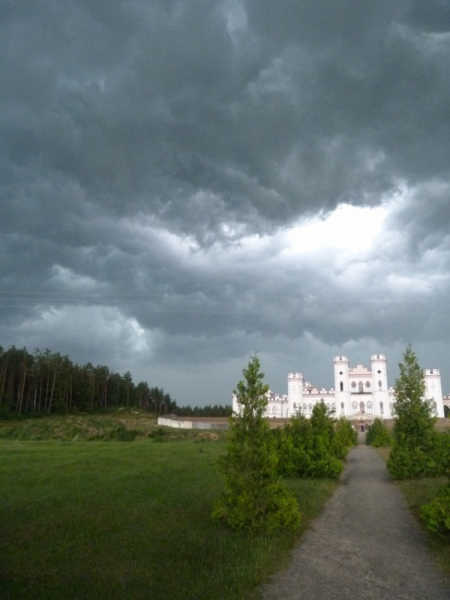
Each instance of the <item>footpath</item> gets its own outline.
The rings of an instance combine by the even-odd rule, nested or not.
[[[262,597],[266,600],[450,600],[450,582],[440,574],[426,545],[425,536],[407,508],[400,489],[392,483],[384,463],[375,450],[360,443],[349,454],[346,468],[342,476],[342,484],[328,503],[323,513],[306,533],[295,551],[290,568],[278,574],[262,590]]]

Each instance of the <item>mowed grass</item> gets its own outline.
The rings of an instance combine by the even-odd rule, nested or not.
[[[217,456],[227,450],[225,441],[166,441],[160,443],[145,439],[129,443],[118,442],[0,441],[0,599],[5,600],[83,600],[116,599],[227,600],[252,598],[256,586],[287,562],[288,554],[301,532],[268,537],[234,533],[220,527],[209,519],[212,505],[222,489],[216,466]],[[334,481],[287,481],[298,498],[304,521],[302,529],[317,515],[336,486]]]

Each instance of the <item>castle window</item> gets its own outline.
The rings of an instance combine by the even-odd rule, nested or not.
[[[363,393],[364,391],[363,386],[363,382],[359,382],[358,387],[358,389],[359,393]]]
[[[306,414],[307,409],[307,405],[306,402],[303,406],[303,409]]]
[[[344,408],[344,404],[345,403],[341,402],[341,413],[344,413],[345,412]]]
[[[310,413],[312,410],[312,404],[309,404],[309,408],[308,406],[309,410]]]
[[[272,414],[275,415],[276,415],[277,411],[277,410],[276,406],[273,406],[272,410]]]
[[[380,402],[380,414],[383,415],[384,413],[384,406],[383,402]]]
[[[378,384],[379,390],[382,390],[382,382],[380,381],[378,381]]]
[[[367,403],[367,412],[370,414],[372,414],[372,403],[373,402],[369,401]]]
[[[353,389],[356,388],[356,383],[354,380],[351,384],[351,386]]]
[[[352,408],[355,413],[357,410],[357,406],[358,406],[356,401],[355,400],[352,404]]]
[[[294,401],[293,406],[294,407],[292,408],[297,409],[297,405]]]
[[[344,388],[343,387],[343,382],[340,382],[340,391],[342,392]]]
[[[437,404],[434,400],[432,404],[433,411],[436,415],[437,413]]]
[[[367,380],[365,385],[367,389],[368,388],[369,390],[370,386],[370,382],[368,381]]]
[[[363,401],[361,401],[360,404],[360,412],[363,413],[365,412],[365,405]]]

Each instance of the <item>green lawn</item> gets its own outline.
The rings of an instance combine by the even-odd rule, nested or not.
[[[76,600],[122,599],[218,600],[249,599],[256,585],[287,561],[288,553],[298,536],[280,534],[272,538],[232,533],[213,523],[209,517],[213,501],[220,494],[221,484],[215,465],[216,457],[227,449],[224,441],[200,441],[186,440],[155,442],[148,438],[133,442],[81,442],[0,440],[0,599],[5,600]],[[309,519],[317,515],[326,499],[336,487],[335,481],[287,481],[299,499],[305,527]]]

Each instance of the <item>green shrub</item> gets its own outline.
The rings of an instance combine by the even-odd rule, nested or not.
[[[118,424],[110,429],[107,433],[104,438],[105,441],[119,441],[130,442],[134,440],[139,432],[133,429],[128,429],[122,424]]]
[[[309,478],[336,478],[344,469],[340,458],[344,458],[348,450],[345,440],[351,437],[352,443],[354,438],[345,425],[339,425],[339,437],[337,438],[331,413],[322,400],[314,407],[311,420],[300,414],[292,418],[290,423],[273,434],[276,441],[278,457],[278,471],[282,476]]]
[[[428,477],[436,477],[444,474],[443,465],[436,460],[436,453],[435,448],[422,446],[416,448],[412,448],[408,446],[403,446],[396,444],[393,448],[388,459],[387,466],[390,473],[394,479],[410,479]]]
[[[433,532],[448,533],[450,532],[450,482],[440,489],[435,499],[421,507],[421,515],[428,529]]]
[[[357,444],[357,435],[356,431],[348,420],[343,417],[341,417],[337,422],[335,426],[335,433],[333,441],[333,445],[335,456],[340,459],[344,459],[347,455],[350,448]]]
[[[278,476],[277,469],[278,456],[265,414],[268,386],[263,384],[263,376],[257,356],[253,356],[243,373],[246,382],[240,381],[235,392],[241,413],[230,418],[230,428],[228,440],[228,453],[219,460],[219,468],[224,478],[224,488],[221,498],[216,502],[211,516],[236,530],[266,533],[271,533],[281,528],[295,530],[300,524],[301,519],[296,498],[286,490]]]
[[[447,430],[446,432],[441,432],[436,434],[435,450],[435,459],[439,464],[441,468],[443,474],[450,473],[450,431]]]
[[[437,477],[444,476],[450,472],[450,432],[443,432],[430,431],[419,447],[412,447],[409,445],[403,445],[395,444],[391,452],[387,462],[390,473],[396,479],[408,479],[428,477]]]
[[[272,431],[272,435],[275,439],[276,449],[278,457],[278,461],[277,466],[279,474],[286,477],[306,477],[305,473],[309,471],[311,460],[313,443],[312,438],[312,430],[310,421],[304,415],[299,414],[291,419],[290,423],[281,428]]]
[[[377,417],[373,422],[366,434],[366,444],[371,445],[375,447],[384,447],[392,445],[392,439],[389,431],[382,420]]]
[[[148,437],[152,438],[155,442],[162,442],[165,440],[166,436],[167,435],[166,430],[161,427],[159,427],[153,431],[149,433]]]

